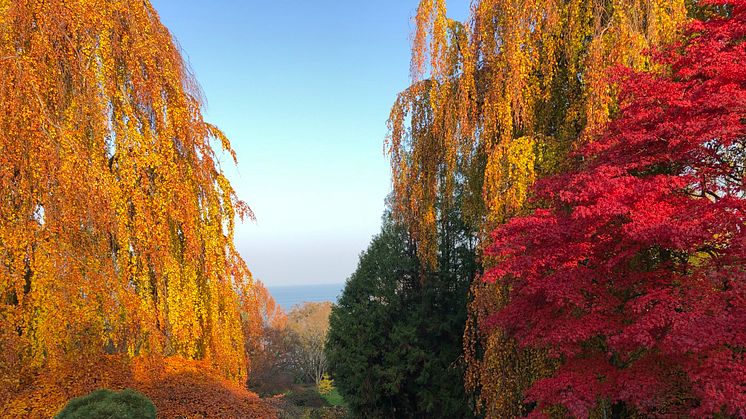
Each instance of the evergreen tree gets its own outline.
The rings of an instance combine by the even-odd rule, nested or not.
[[[326,350],[336,385],[355,414],[362,417],[472,417],[472,410],[464,391],[462,357],[462,333],[466,319],[467,296],[470,282],[476,272],[475,249],[473,235],[464,225],[458,212],[444,216],[439,223],[439,268],[435,271],[422,271],[413,240],[405,228],[385,217],[381,233],[374,238],[367,251],[362,255],[356,272],[349,278],[338,304],[332,311]]]

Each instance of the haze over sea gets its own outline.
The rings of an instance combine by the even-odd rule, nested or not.
[[[335,303],[341,294],[345,284],[343,283],[337,283],[335,284],[320,284],[298,285],[272,286],[268,286],[268,289],[275,300],[285,311],[289,311],[293,306],[306,302],[315,302],[328,301]]]

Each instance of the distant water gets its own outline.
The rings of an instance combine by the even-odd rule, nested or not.
[[[268,289],[275,300],[285,311],[289,311],[294,305],[306,302],[316,302],[329,301],[336,303],[337,299],[341,294],[345,284],[325,284],[303,285],[279,286],[269,286]]]

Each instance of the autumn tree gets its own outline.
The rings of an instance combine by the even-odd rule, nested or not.
[[[435,249],[434,233],[439,199],[448,198],[459,177],[465,177],[473,195],[461,202],[478,228],[483,221],[500,222],[522,209],[530,186],[538,176],[554,172],[579,135],[594,132],[605,123],[614,107],[613,87],[605,76],[605,69],[620,64],[642,69],[651,65],[645,49],[675,40],[686,13],[683,0],[574,0],[570,2],[485,0],[473,2],[468,23],[464,24],[448,19],[446,0],[422,0],[417,10],[412,63],[412,86],[400,94],[391,111],[387,149],[391,158],[397,215],[404,219],[420,245],[418,250],[423,261],[432,263]]]
[[[294,366],[303,380],[310,381],[318,385],[328,368],[324,347],[329,327],[329,318],[332,308],[332,302],[326,301],[322,302],[306,302],[292,308],[288,315],[288,329],[294,335],[295,343],[291,348]]]
[[[487,254],[499,262],[484,277],[509,289],[506,305],[485,319],[484,327],[500,327],[522,347],[545,349],[558,366],[551,374],[529,386],[527,397],[538,404],[535,416],[552,411],[579,417],[640,415],[658,417],[743,417],[746,413],[746,362],[743,355],[746,348],[746,278],[743,267],[746,260],[746,192],[743,184],[746,156],[746,1],[713,2],[726,16],[691,24],[684,45],[671,47],[658,60],[664,72],[617,71],[616,80],[621,83],[621,114],[597,140],[581,148],[573,171],[541,181],[536,188],[538,210],[496,229]]]
[[[40,367],[54,368],[68,361],[105,353],[169,356],[208,360],[226,376],[239,381],[247,375],[238,299],[250,293],[251,275],[233,246],[234,216],[252,217],[249,207],[238,199],[220,168],[213,145],[233,154],[224,133],[203,120],[200,91],[171,36],[148,1],[17,1],[0,1],[0,190],[0,335],[0,386],[17,385],[22,377]]]
[[[295,342],[287,326],[288,316],[275,300],[261,281],[256,280],[249,297],[242,306],[246,353],[249,360],[249,372],[248,387],[262,395],[274,395],[288,387],[293,381],[292,372],[292,359],[291,355]]]
[[[395,215],[404,222],[417,242],[418,255],[425,265],[436,265],[436,230],[444,208],[454,205],[450,192],[459,182],[467,185],[460,206],[465,221],[470,223],[482,243],[492,228],[527,210],[526,203],[535,180],[567,168],[567,154],[578,145],[596,135],[616,109],[614,85],[607,76],[607,69],[620,64],[641,70],[655,66],[646,51],[675,40],[686,17],[685,0],[612,0],[533,1],[479,0],[472,2],[469,20],[463,24],[447,18],[446,0],[421,0],[417,10],[411,71],[413,84],[398,96],[390,115],[387,149],[391,158],[392,176],[396,198]],[[488,417],[508,417],[524,411],[522,389],[549,368],[542,354],[517,352],[514,342],[506,340],[498,328],[486,333],[476,325],[505,302],[504,290],[496,285],[475,283],[470,304],[470,318],[465,333],[467,340],[468,386],[479,393],[483,408]],[[486,268],[495,262],[486,256],[481,261]]]
[[[261,280],[255,280],[250,290],[250,292],[242,302],[243,304],[246,332],[247,337],[255,335],[261,335],[263,328],[269,328],[281,330],[287,328],[288,317],[284,310],[275,300]]]

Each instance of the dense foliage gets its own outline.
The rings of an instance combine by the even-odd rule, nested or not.
[[[226,150],[232,150],[222,132],[202,119],[199,91],[169,33],[149,2],[109,1],[20,1],[0,1],[0,187],[4,192],[0,205],[0,330],[2,384],[19,379],[20,374],[50,363],[60,363],[85,353],[176,354],[189,358],[208,358],[229,377],[240,380],[246,373],[238,299],[250,286],[250,274],[233,245],[234,215],[251,215],[220,171],[211,143],[214,139]]]
[[[254,288],[258,290],[258,305],[261,309],[258,315],[248,316],[245,324],[247,340],[246,347],[250,362],[250,373],[248,384],[251,389],[263,395],[274,395],[286,392],[299,384],[320,384],[327,370],[327,362],[324,350],[332,303],[328,301],[320,302],[304,302],[293,307],[287,314],[279,307],[263,285],[257,280]],[[258,321],[247,321],[258,318]]]
[[[605,69],[618,64],[642,68],[650,65],[644,49],[675,39],[686,12],[683,0],[524,0],[479,0],[472,3],[469,23],[463,24],[447,19],[447,0],[420,0],[416,16],[412,64],[412,86],[400,94],[391,111],[388,144],[395,195],[395,212],[406,224],[419,244],[418,251],[422,262],[434,264],[438,206],[451,203],[449,198],[454,187],[464,176],[469,193],[462,203],[467,216],[479,229],[483,222],[501,222],[521,209],[529,188],[537,176],[553,172],[560,166],[564,155],[581,133],[592,133],[605,123],[614,107],[614,92],[604,73]]]
[[[658,58],[667,70],[657,73],[617,72],[621,93],[621,113],[600,138],[580,149],[578,168],[540,182],[536,189],[538,209],[529,216],[516,218],[496,230],[487,253],[499,263],[484,275],[508,291],[507,304],[487,318],[482,327],[498,326],[525,347],[542,348],[557,362],[557,369],[531,385],[526,396],[538,403],[537,416],[551,406],[560,406],[573,416],[586,417],[591,413],[707,417],[722,414],[735,417],[746,416],[746,271],[746,191],[743,184],[746,162],[746,1],[736,0],[721,9],[730,16],[692,24],[685,43]]]
[[[296,340],[287,327],[288,316],[274,299],[262,282],[257,280],[252,288],[252,297],[244,306],[244,333],[246,337],[245,347],[249,363],[249,376],[247,382],[248,387],[262,396],[269,396],[282,393],[288,389],[294,380],[294,373],[292,367],[292,353]]]
[[[227,138],[203,119],[200,91],[171,36],[148,1],[0,0],[0,295],[0,417],[51,416],[69,399],[101,387],[136,388],[149,397],[164,417],[275,417],[275,412],[242,384],[272,395],[295,381],[296,388],[273,402],[320,408],[327,404],[310,382],[341,404],[335,385],[359,417],[695,417],[746,417],[746,51],[746,0],[473,0],[467,23],[448,20],[446,0],[419,0],[413,39],[412,85],[398,96],[390,114],[386,150],[391,159],[393,195],[382,227],[350,277],[338,305],[308,303],[285,314],[261,283],[255,282],[233,244],[235,217],[254,217],[223,174],[216,149],[234,155]],[[102,391],[71,401],[59,417],[104,416],[153,417],[153,404],[133,392]]]
[[[412,60],[412,85],[400,94],[390,113],[387,149],[390,156],[395,197],[395,216],[403,221],[417,243],[418,256],[425,266],[437,265],[436,231],[444,208],[454,205],[451,192],[459,183],[466,187],[459,203],[465,219],[477,233],[481,252],[489,231],[514,216],[524,214],[531,187],[535,180],[567,169],[567,153],[599,131],[617,108],[615,84],[606,77],[606,70],[619,64],[642,70],[656,67],[647,53],[650,48],[676,41],[687,15],[685,0],[523,0],[479,0],[472,2],[469,19],[462,24],[447,18],[447,0],[421,0],[417,11]],[[477,326],[484,318],[507,301],[502,289],[491,284],[474,284],[469,304],[469,319],[465,332],[468,387],[479,395],[479,403],[488,417],[509,417],[525,412],[522,392],[533,379],[544,374],[551,365],[540,351],[522,351],[497,328],[488,330]],[[480,259],[485,270],[495,263],[489,256]]]
[[[406,229],[386,219],[380,234],[374,238],[366,252],[361,257],[357,270],[349,279],[337,305],[332,310],[326,350],[335,384],[352,411],[359,417],[470,417],[472,410],[464,390],[461,335],[466,317],[466,299],[469,285],[476,269],[474,245],[457,216],[449,218],[440,236],[440,270],[428,273],[423,281],[413,242]]]
[[[153,403],[142,394],[130,389],[126,389],[120,392],[115,392],[105,389],[99,389],[87,395],[70,400],[65,407],[55,418],[60,419],[114,418],[121,419],[156,419],[156,410]]]
[[[192,417],[226,418],[249,417],[274,418],[276,414],[273,408],[255,394],[248,391],[243,385],[227,379],[219,372],[214,370],[208,360],[189,360],[178,357],[170,357],[160,361],[144,357],[131,359],[121,354],[86,360],[81,368],[79,360],[74,363],[48,368],[39,373],[29,385],[20,386],[15,392],[0,394],[0,418],[50,418],[57,414],[70,399],[84,395],[103,387],[115,390],[134,388],[152,400],[159,416],[165,418]]]
[[[87,385],[75,386],[71,378],[81,371],[98,378],[95,366],[107,363],[107,356],[122,360],[120,375],[127,376],[135,358],[150,358],[141,365],[153,365],[155,375],[163,366],[163,357],[203,360],[227,379],[242,383],[247,373],[241,312],[252,314],[252,278],[233,243],[235,217],[253,217],[247,205],[238,199],[220,167],[216,148],[232,154],[230,143],[218,129],[202,119],[201,93],[168,30],[162,25],[150,1],[0,1],[0,189],[4,193],[0,202],[0,399],[14,398],[9,415],[42,415],[60,407],[30,396],[24,405],[15,395],[50,390],[41,381],[56,385],[52,403],[92,390]]]

